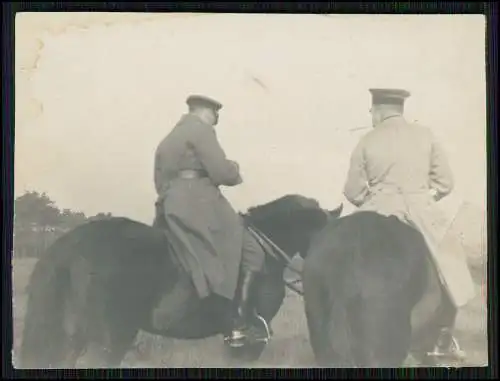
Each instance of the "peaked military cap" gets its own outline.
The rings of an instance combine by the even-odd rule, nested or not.
[[[402,105],[406,99],[410,96],[410,92],[406,90],[402,89],[368,89],[372,95],[372,104],[376,105],[377,104],[389,104]]]
[[[190,106],[202,106],[212,108],[216,110],[220,110],[222,108],[222,104],[219,102],[213,99],[206,96],[200,95],[191,95],[187,98],[186,103]]]

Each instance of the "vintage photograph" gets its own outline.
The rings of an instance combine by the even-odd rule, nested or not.
[[[13,296],[13,367],[20,369],[47,368],[302,367],[464,367],[488,365],[487,307],[486,134],[485,16],[479,15],[401,15],[34,12],[15,15],[15,112]]]

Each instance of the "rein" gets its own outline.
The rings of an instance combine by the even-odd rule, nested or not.
[[[301,275],[300,271],[294,268],[291,260],[287,254],[277,245],[262,232],[257,228],[253,225],[247,221],[245,221],[246,226],[249,231],[257,240],[264,249],[269,248],[272,250],[265,250],[265,252],[272,256],[275,259],[279,261],[280,259],[285,261],[286,267],[292,272],[296,274]],[[293,291],[302,296],[303,296],[303,292],[293,284],[301,281],[299,280],[288,281],[284,280],[285,285]],[[240,217],[244,218],[244,215],[240,213]]]

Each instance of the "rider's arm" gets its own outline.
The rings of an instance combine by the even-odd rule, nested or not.
[[[346,183],[345,183],[343,192],[346,199],[356,206],[361,206],[363,203],[369,191],[368,185],[368,180],[366,175],[365,166],[363,143],[361,140],[355,148],[351,156],[350,162],[350,166],[348,171]]]
[[[207,172],[213,183],[217,185],[234,186],[243,182],[239,170],[239,166],[234,162],[226,158],[226,155],[219,143],[213,127],[202,123],[193,125],[194,130],[189,141],[191,147],[195,152],[198,158]]]
[[[432,143],[431,162],[429,176],[429,187],[435,191],[434,199],[437,201],[450,194],[454,187],[454,178],[444,150],[439,142],[432,136]]]

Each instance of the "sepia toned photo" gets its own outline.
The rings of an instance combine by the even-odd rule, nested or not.
[[[478,15],[392,15],[39,12],[15,15],[15,112],[13,296],[13,366],[18,369],[81,368],[254,368],[467,367],[488,365],[487,307],[486,132],[485,16]]]

